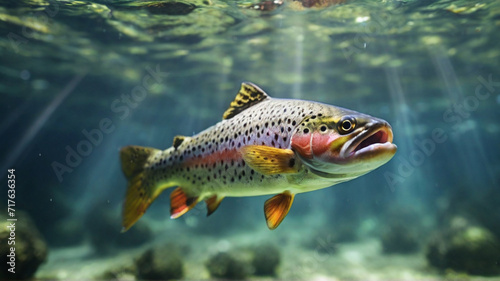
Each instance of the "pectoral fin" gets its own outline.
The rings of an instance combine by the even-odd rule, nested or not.
[[[298,164],[295,158],[295,155],[293,151],[289,149],[284,149],[261,145],[247,145],[240,149],[243,158],[248,165],[258,172],[263,174],[270,175],[286,173],[298,173]]]
[[[272,230],[278,227],[280,223],[281,223],[288,213],[293,202],[294,194],[288,191],[283,192],[283,193],[276,195],[265,202],[264,208],[265,216],[268,228]]]
[[[198,202],[198,197],[188,197],[186,193],[183,191],[181,187],[177,187],[170,195],[171,204],[171,208],[170,210],[172,219],[175,219],[181,216],[193,208]]]

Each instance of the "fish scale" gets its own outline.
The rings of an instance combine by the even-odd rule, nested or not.
[[[271,98],[256,85],[244,82],[237,96],[223,116],[222,121],[193,136],[175,136],[172,147],[162,151],[152,148],[129,146],[121,150],[122,168],[129,183],[124,206],[123,219],[124,231],[133,225],[143,214],[156,197],[166,188],[178,186],[171,194],[171,217],[176,218],[193,208],[196,203],[205,200],[209,214],[213,213],[224,197],[233,197],[278,194],[265,203],[265,213],[269,228],[274,229],[286,215],[293,201],[294,194],[324,188],[359,176],[387,162],[395,152],[395,147],[392,143],[392,132],[387,122],[353,111],[321,103],[301,100]],[[353,148],[342,146],[346,143],[359,145],[359,139],[365,139],[377,146],[367,152],[359,153]],[[348,156],[340,159],[338,155],[348,151],[361,157]],[[352,131],[345,133],[343,126],[352,125]],[[365,156],[366,160],[360,167],[358,159]],[[346,173],[353,165],[359,168]],[[346,163],[337,164],[341,160]]]
[[[246,145],[264,145],[279,148],[290,148],[291,135],[297,125],[306,115],[323,112],[323,105],[318,103],[311,103],[304,107],[304,101],[290,100],[275,100],[264,101],[229,120],[225,120],[186,140],[176,149],[169,149],[159,153],[158,161],[163,164],[152,168],[160,175],[165,172],[161,169],[173,169],[177,172],[171,177],[192,193],[211,193],[220,191],[226,196],[231,196],[231,191],[235,194],[235,187],[247,188],[248,185],[261,188],[268,188],[265,184],[273,184],[279,177],[284,179],[285,175],[265,175],[258,172],[246,165],[242,157],[234,151]],[[207,157],[216,154],[220,154],[215,157],[206,161]],[[276,193],[271,188],[268,193]]]

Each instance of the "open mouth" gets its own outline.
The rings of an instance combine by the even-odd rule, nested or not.
[[[367,153],[375,153],[382,150],[390,150],[395,148],[395,144],[392,144],[393,136],[392,131],[389,125],[384,123],[380,124],[374,125],[366,129],[359,133],[356,137],[351,140],[349,145],[348,145],[344,155],[348,157],[361,155]]]

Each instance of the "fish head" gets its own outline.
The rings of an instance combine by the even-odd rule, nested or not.
[[[390,160],[394,155],[397,149],[396,145],[392,143],[393,139],[392,128],[386,121],[367,115],[344,109],[340,109],[332,114],[322,114],[306,116],[296,128],[291,139],[291,147],[312,172],[323,177],[348,179],[357,177],[377,168]]]

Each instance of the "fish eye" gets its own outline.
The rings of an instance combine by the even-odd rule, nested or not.
[[[344,117],[339,123],[338,129],[341,134],[345,134],[350,132],[355,128],[356,122],[355,124],[355,119],[351,117]]]
[[[326,125],[321,125],[319,129],[320,129],[321,132],[326,132],[328,128],[327,127]]]

